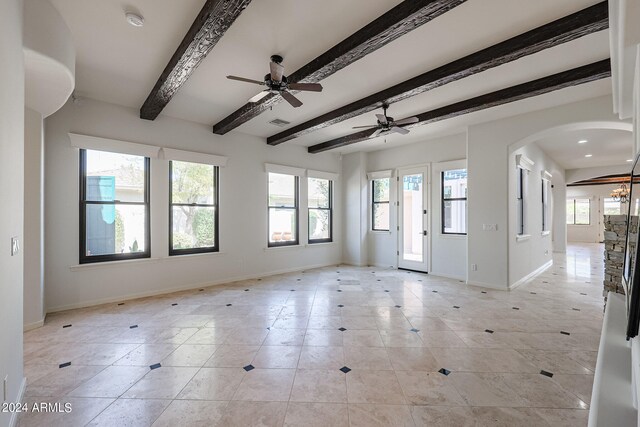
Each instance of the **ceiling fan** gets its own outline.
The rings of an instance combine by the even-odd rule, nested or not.
[[[352,129],[358,129],[375,128],[375,131],[369,136],[376,137],[385,132],[392,132],[404,135],[409,133],[409,130],[399,126],[420,122],[416,116],[395,121],[393,117],[386,116],[389,105],[385,103],[382,106],[383,110],[383,114],[376,114],[377,124],[368,126],[357,126]]]
[[[281,64],[283,60],[282,56],[278,55],[272,55],[270,65],[270,73],[264,76],[264,81],[260,81],[231,75],[227,76],[228,79],[251,83],[268,87],[255,96],[249,99],[249,102],[257,102],[266,96],[270,93],[279,94],[291,105],[296,108],[304,104],[289,91],[291,90],[302,91],[321,92],[323,88],[319,83],[289,83],[286,76],[284,76],[284,66]]]

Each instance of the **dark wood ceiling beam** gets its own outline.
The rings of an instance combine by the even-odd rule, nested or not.
[[[339,108],[267,138],[268,144],[275,145],[380,108],[383,102],[391,104],[425,92],[452,82],[544,50],[608,28],[608,7],[605,1],[502,42],[449,63],[391,87]]]
[[[209,53],[236,19],[249,4],[252,0],[207,0],[203,7],[162,73],[140,110],[140,119],[154,120],[160,113],[179,89],[187,80],[193,72]]]
[[[301,82],[314,83],[320,81],[396,39],[443,14],[467,0],[405,0],[390,10],[362,28],[287,77],[289,82],[296,83]],[[256,103],[247,103],[215,125],[212,132],[223,135],[243,124],[282,101],[282,96],[271,94]]]
[[[544,94],[554,91],[610,77],[611,76],[610,59],[601,61],[507,88],[452,104],[419,114],[418,123],[402,126],[407,129],[452,118],[494,107]],[[369,129],[308,147],[308,153],[317,153],[349,145],[370,139],[373,130]]]

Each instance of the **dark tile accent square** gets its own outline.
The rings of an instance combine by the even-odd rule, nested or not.
[[[70,366],[71,366],[71,362],[65,362],[67,363],[63,363],[59,365],[59,368],[64,368]]]
[[[204,289],[199,289],[200,292],[204,291]]]
[[[438,291],[436,290],[432,290],[432,293],[438,293]]]
[[[341,279],[337,279],[337,281],[341,281]]]
[[[459,306],[455,306],[454,304],[453,308],[458,309],[461,307]]]
[[[259,281],[260,281],[263,279],[261,278],[256,279]]]
[[[448,376],[451,372],[451,371],[444,368],[441,368],[438,372],[446,376]]]
[[[385,290],[384,292],[389,293],[390,291],[389,290]]]
[[[485,294],[488,292],[484,291],[481,291],[481,293]]]
[[[378,282],[382,281],[380,280],[382,279],[377,279]]]
[[[401,308],[401,306],[399,305],[395,305],[396,308]]]
[[[494,331],[489,329],[485,329],[485,332],[488,333],[493,334],[494,332]]]
[[[301,281],[300,277],[299,279],[298,277],[297,281]]]
[[[530,294],[533,294],[534,295],[538,293],[534,292],[530,292]]]
[[[252,365],[250,364],[248,365],[243,367],[244,370],[248,372],[256,368]]]
[[[342,292],[342,290],[337,290],[337,292]]]
[[[134,325],[130,326],[130,329],[133,329],[138,328],[138,325]]]
[[[576,311],[580,311],[580,309],[576,308],[572,308],[572,310]]]
[[[247,292],[251,290],[250,289],[246,289],[243,291]]]
[[[415,333],[419,332],[419,330],[415,328],[413,328],[409,331],[413,332],[417,332]]]
[[[585,296],[588,294],[586,293],[581,293],[579,294]]]
[[[347,373],[351,371],[351,369],[346,366],[343,367],[339,370],[346,374]]]
[[[513,310],[520,310],[520,308],[518,307],[512,307]]]
[[[295,292],[295,290],[293,289],[289,290],[292,292]]]
[[[232,304],[226,304],[227,308],[228,307],[232,306]]]
[[[161,363],[155,363],[157,364],[150,365],[150,369],[153,370],[160,368],[162,366]]]
[[[271,330],[271,327],[268,327],[265,329],[270,330]]]
[[[339,304],[339,305],[337,306],[341,308],[345,306],[343,304]]]
[[[546,281],[541,282],[544,284],[548,284],[550,282]]]
[[[338,329],[338,330],[343,332],[347,330],[346,328],[342,327]]]
[[[125,303],[118,303],[118,307],[119,306],[125,305]]]
[[[464,281],[463,280],[459,280],[460,283],[464,283]]]
[[[68,325],[64,325],[63,328],[67,328],[72,327],[72,324],[66,324]]]
[[[420,282],[422,282],[422,279],[417,280]]]
[[[540,374],[546,376],[550,378],[553,377],[554,374],[550,372],[543,370],[542,371],[541,369]]]
[[[173,306],[177,306],[179,304],[175,303],[170,304]]]
[[[570,335],[570,333],[565,331],[561,331],[560,333],[564,335]]]

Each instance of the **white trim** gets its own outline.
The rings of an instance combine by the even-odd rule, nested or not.
[[[306,170],[302,168],[293,167],[289,166],[265,163],[265,171],[269,173],[274,173],[291,175],[303,177],[305,174]]]
[[[282,274],[321,268],[335,265],[341,262],[336,262],[312,265],[297,267],[289,269],[276,270],[268,272],[243,275],[225,278],[223,279],[193,284],[185,285],[168,289],[149,291],[129,294],[120,296],[97,299],[83,302],[48,308],[46,313],[53,313],[67,310],[90,307],[110,303],[119,302],[142,298],[169,294],[182,291],[204,288],[239,281],[268,277]]]
[[[520,279],[514,283],[508,286],[509,290],[512,290],[526,283],[534,278],[549,268],[553,265],[553,260],[550,260],[532,272]]]
[[[519,154],[515,156],[516,162],[516,166],[522,169],[526,170],[531,171],[535,163],[530,159],[523,154]]]
[[[542,179],[547,181],[551,181],[552,177],[552,174],[549,172],[545,170],[541,171],[541,177]]]
[[[45,319],[44,318],[38,321],[23,325],[23,332],[25,332],[42,327],[44,324]]]
[[[299,243],[297,244],[288,245],[268,246],[262,249],[266,252],[274,250],[298,249],[304,248],[306,246],[304,245]]]
[[[159,152],[159,157],[160,159],[199,163],[221,167],[225,167],[228,161],[228,157],[210,154],[187,151],[169,148],[161,148]]]
[[[81,264],[69,266],[70,271],[78,271],[94,269],[101,268],[114,267],[128,265],[133,265],[149,263],[157,263],[162,261],[162,258],[156,257],[152,258],[142,258],[122,260],[109,261],[105,262],[100,262]]]
[[[27,378],[23,376],[18,394],[16,402],[21,403],[23,402],[25,392],[26,388],[26,384]],[[20,413],[16,411],[12,413],[9,423],[9,427],[14,427],[17,425],[18,417]]]
[[[81,149],[90,149],[94,150],[125,154],[136,155],[152,158],[158,158],[159,148],[155,146],[123,141],[86,135],[69,133],[70,140],[73,147]]]
[[[333,181],[337,181],[340,174],[336,173],[328,172],[312,170],[307,170],[307,177],[311,178],[324,179]]]
[[[504,286],[499,285],[492,283],[483,282],[477,281],[471,281],[467,280],[467,285],[490,289],[495,290],[505,291],[509,291],[509,288]]]
[[[532,236],[528,234],[525,234],[521,235],[516,235],[516,242],[519,242],[529,240],[531,237]]]
[[[371,181],[374,179],[378,179],[389,178],[393,177],[393,170],[384,170],[380,171],[368,172],[367,175],[368,180]]]
[[[543,231],[541,232],[541,236],[548,236],[552,233],[548,230]]]

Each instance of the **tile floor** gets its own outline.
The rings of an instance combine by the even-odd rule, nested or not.
[[[509,293],[468,286],[453,280],[422,274],[374,268],[333,267],[254,280],[49,315],[45,327],[25,333],[26,402],[71,403],[73,412],[52,414],[32,413],[20,416],[19,426],[367,426],[586,426],[602,319],[602,247],[598,245],[571,245],[566,256],[555,256],[554,266],[531,282]]]

